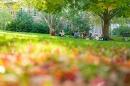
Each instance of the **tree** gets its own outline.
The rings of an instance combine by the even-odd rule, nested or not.
[[[0,1],[0,6],[1,10],[3,8],[5,8],[4,2],[1,0]]]
[[[78,28],[76,29],[82,32],[85,32],[83,31],[89,32],[90,28],[90,24],[88,16],[85,12],[80,12],[76,14],[75,14],[73,18],[72,19],[72,24],[73,24],[75,28]]]
[[[43,22],[44,20],[47,25],[48,25],[49,29],[49,30],[50,35],[53,31],[54,29],[56,31],[57,26],[59,22],[59,16],[57,15],[52,14],[48,13],[42,12],[41,17],[43,20]]]
[[[12,21],[12,17],[8,11],[6,10],[1,10],[0,13],[0,22],[1,20],[0,25],[1,26],[0,29],[1,29],[5,30],[8,23],[10,23]]]
[[[62,8],[63,5],[64,7],[64,0],[24,0],[27,5],[30,6],[34,7],[40,11],[44,11],[48,13],[57,13],[58,10],[59,12]]]
[[[54,29],[55,31],[56,27],[58,19],[57,16],[58,18],[57,14],[59,10],[60,12],[61,7],[63,4],[63,0],[24,0],[26,4],[30,7],[33,7],[42,13],[42,18],[44,19],[48,26],[50,30],[49,32],[52,33]]]
[[[85,0],[89,2],[85,5],[84,6],[85,9],[98,15],[100,18],[102,22],[102,35],[104,39],[108,39],[110,38],[109,35],[109,26],[112,18],[116,16],[126,16],[129,11],[129,8],[130,0]]]

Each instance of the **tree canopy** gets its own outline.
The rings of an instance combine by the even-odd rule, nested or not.
[[[44,11],[50,13],[56,13],[57,11],[61,11],[60,10],[64,4],[64,0],[24,0],[28,6],[30,6],[34,7],[38,10],[40,11]]]

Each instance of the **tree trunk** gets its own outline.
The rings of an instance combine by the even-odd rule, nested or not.
[[[55,22],[56,22],[54,16],[50,14],[45,14],[47,15],[43,15],[43,17],[45,21],[49,28],[49,31],[50,35],[55,36],[56,35],[55,30],[56,27]]]
[[[50,27],[49,29],[51,30],[49,31],[51,36],[55,36],[56,34],[54,27]]]
[[[110,19],[109,18],[105,16],[103,20],[102,31],[102,36],[104,40],[109,40],[110,39],[109,35],[109,31]]]
[[[109,28],[110,24],[111,16],[107,8],[101,16],[100,14],[100,16],[102,23],[102,34],[103,40],[110,40],[109,33]]]

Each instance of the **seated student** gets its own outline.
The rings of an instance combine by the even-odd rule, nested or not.
[[[65,34],[64,30],[62,30],[61,32],[60,30],[59,36],[63,37]]]
[[[99,40],[99,36],[97,34],[95,37],[95,40]]]
[[[74,36],[74,33],[76,32],[72,32],[71,35]]]
[[[81,38],[84,38],[84,32],[79,33],[81,34]]]
[[[86,39],[85,38],[87,37],[87,32],[85,30],[82,34],[82,38]]]
[[[99,40],[99,37],[97,33],[95,31],[94,36],[95,41],[96,40]]]
[[[90,41],[91,40],[93,39],[92,32],[90,32],[88,38],[89,36]]]
[[[80,35],[79,31],[75,31],[77,32],[74,32],[74,37],[76,38],[80,37]]]

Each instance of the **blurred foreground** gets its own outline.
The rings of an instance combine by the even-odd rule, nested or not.
[[[129,43],[121,42],[109,42],[87,41],[85,40],[65,38],[60,38],[45,36],[44,38],[32,37],[32,35],[29,36],[15,35],[4,34],[0,36],[2,40],[0,40],[0,86],[130,86],[130,54]]]

